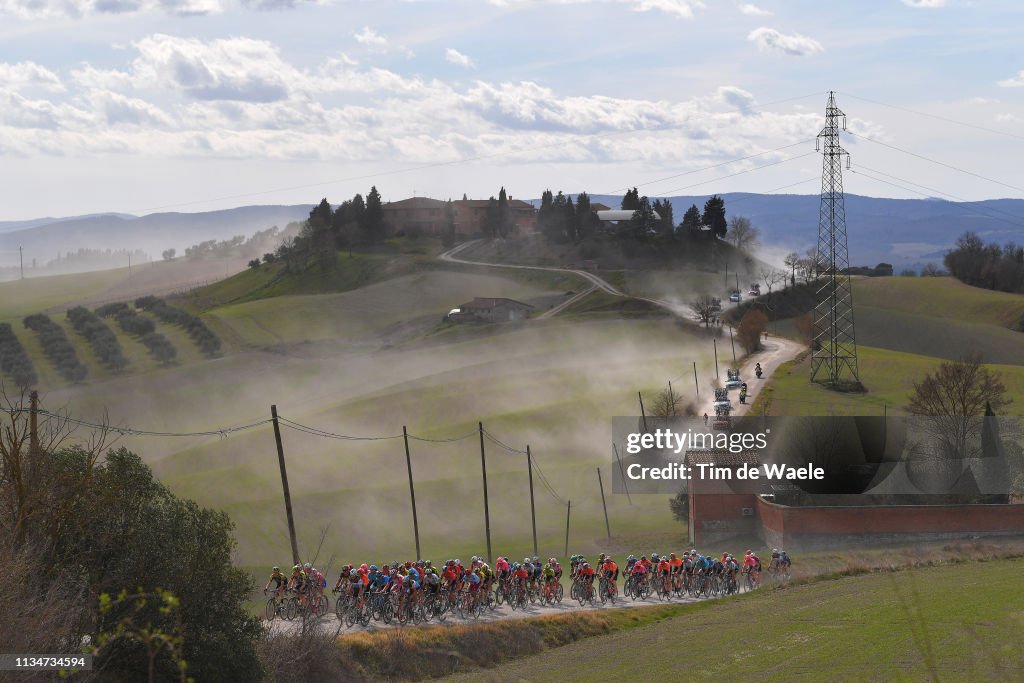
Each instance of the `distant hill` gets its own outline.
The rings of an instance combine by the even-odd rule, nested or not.
[[[58,251],[64,253],[82,248],[105,249],[141,249],[157,260],[164,249],[176,248],[180,254],[185,247],[207,240],[223,240],[238,235],[249,235],[276,225],[283,228],[290,222],[305,219],[313,205],[269,206],[249,206],[217,211],[193,213],[157,213],[139,217],[122,214],[106,214],[60,219],[46,219],[0,224],[0,253],[4,260],[0,265],[17,265],[18,245],[23,245],[26,263],[35,257],[41,264],[55,258]],[[23,222],[12,230],[4,231],[4,226]]]
[[[102,214],[89,214],[78,216],[61,217],[57,218],[53,217],[47,217],[24,220],[0,221],[0,233],[3,233],[32,228],[59,222],[76,220],[99,217],[137,218],[130,214],[104,213]]]
[[[988,241],[1024,243],[1024,199],[996,199],[973,203],[959,203],[936,199],[900,199],[876,198],[847,194],[845,200],[849,250],[852,265],[874,265],[880,262],[892,263],[898,273],[901,268],[918,267],[929,261],[941,263],[944,254],[964,231],[972,229]],[[748,193],[727,193],[723,195],[727,216],[744,215],[760,229],[763,244],[781,250],[802,252],[815,244],[819,215],[819,195],[764,195]],[[670,197],[677,224],[689,206],[695,204],[701,209],[710,195]],[[593,195],[592,200],[617,208],[621,201],[621,196]]]

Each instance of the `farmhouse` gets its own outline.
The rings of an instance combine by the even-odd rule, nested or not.
[[[477,297],[472,301],[461,305],[448,314],[448,319],[454,321],[510,322],[525,319],[533,307],[525,303],[506,298],[487,298]]]

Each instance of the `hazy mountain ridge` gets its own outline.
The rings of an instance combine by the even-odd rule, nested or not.
[[[17,265],[18,246],[23,245],[26,263],[35,257],[41,264],[53,259],[58,254],[83,248],[100,249],[141,249],[157,260],[164,249],[175,248],[181,254],[185,247],[208,240],[225,240],[237,235],[248,236],[276,225],[283,229],[289,222],[306,219],[313,205],[252,205],[217,211],[190,213],[158,213],[135,217],[124,214],[105,214],[61,219],[0,233],[0,253],[6,257],[4,265]],[[39,220],[23,222],[30,224]]]

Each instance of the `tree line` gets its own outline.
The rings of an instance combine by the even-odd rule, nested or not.
[[[87,341],[102,364],[112,370],[117,371],[121,370],[128,365],[128,361],[114,332],[96,314],[82,306],[78,306],[68,310],[66,316],[78,334],[82,335]]]
[[[200,318],[179,308],[172,306],[162,299],[154,296],[144,296],[135,301],[136,307],[150,312],[162,321],[182,327],[189,335],[198,348],[208,357],[214,357],[218,355],[221,349],[221,342],[214,332],[208,328]]]
[[[176,358],[176,349],[170,341],[163,335],[155,331],[155,323],[147,317],[140,315],[126,303],[119,302],[104,305],[97,309],[96,313],[101,317],[114,317],[121,329],[126,333],[133,336],[146,347],[151,356],[156,360],[165,364],[171,364]]]
[[[26,317],[23,322],[25,327],[36,333],[45,354],[53,366],[66,381],[76,383],[83,381],[87,375],[87,368],[82,364],[62,327],[56,323],[45,314],[33,314]]]
[[[16,387],[23,388],[33,387],[37,382],[38,378],[33,363],[15,334],[12,327],[9,323],[0,323],[0,370],[11,379]]]
[[[958,238],[953,249],[945,255],[944,262],[950,273],[965,284],[1003,292],[1024,293],[1024,248],[1011,241],[1001,246],[996,243],[985,244],[976,233],[968,231]]]

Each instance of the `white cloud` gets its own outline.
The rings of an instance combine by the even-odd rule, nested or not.
[[[1018,117],[1011,113],[1003,113],[996,116],[995,119],[998,122],[1014,122],[1018,120]]]
[[[655,100],[594,94],[568,96],[533,82],[474,82],[464,86],[403,75],[390,70],[360,65],[340,53],[308,68],[291,63],[274,43],[244,37],[204,41],[154,34],[133,42],[123,64],[99,68],[86,63],[65,74],[39,77],[47,82],[64,82],[65,91],[45,90],[46,96],[28,96],[0,85],[0,135],[6,154],[27,156],[118,154],[144,155],[167,159],[190,158],[320,160],[335,162],[425,163],[499,154],[510,163],[641,163],[676,165],[741,156],[757,150],[806,138],[809,130],[820,129],[820,112],[761,113],[751,92],[726,85],[704,96],[682,101]]]
[[[997,84],[1002,87],[1024,87],[1024,68],[1023,70],[1018,71],[1016,75],[1010,78],[999,81]]]
[[[934,9],[944,7],[946,4],[946,0],[902,0],[904,5],[917,9]]]
[[[388,47],[388,40],[376,32],[368,26],[364,26],[360,32],[353,34],[356,41],[374,51],[383,52],[387,51]]]
[[[466,55],[453,48],[447,48],[445,54],[446,61],[461,66],[469,68],[473,67],[474,65],[473,61]]]
[[[290,9],[306,2],[321,3],[329,0],[0,0],[0,16],[7,16],[25,20],[65,18],[79,19],[87,16],[100,15],[162,12],[178,16],[191,16],[217,14],[233,8],[243,8],[261,10],[271,10]]]
[[[816,54],[824,51],[824,47],[818,41],[800,34],[784,34],[772,28],[762,27],[751,32],[748,36],[748,40],[755,42],[761,50],[774,50],[797,56],[806,56]]]
[[[658,11],[675,16],[688,19],[693,18],[695,9],[703,9],[706,5],[700,0],[488,0],[490,4],[501,7],[527,7],[545,4],[555,4],[564,5],[610,3],[627,5],[637,12]]]
[[[34,62],[0,63],[0,86],[15,90],[25,87],[33,87],[56,91],[64,91],[64,85],[56,74],[48,69]]]
[[[769,16],[773,15],[773,12],[762,8],[754,4],[748,4],[741,4],[738,9],[742,14],[750,16]]]

